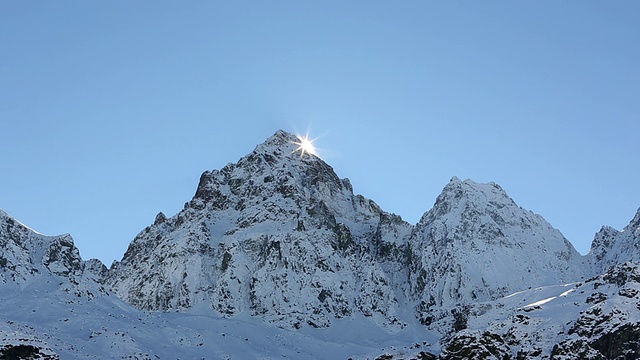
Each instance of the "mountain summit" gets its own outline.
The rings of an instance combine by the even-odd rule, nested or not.
[[[392,277],[376,259],[375,249],[386,239],[392,239],[392,245],[408,237],[412,227],[396,216],[384,212],[372,201],[354,194],[349,181],[338,177],[330,166],[316,156],[297,152],[296,136],[279,131],[248,155],[220,170],[206,171],[202,175],[194,197],[179,214],[169,219],[159,215],[154,223],[136,237],[120,262],[114,264],[106,280],[115,293],[136,307],[151,310],[184,310],[204,307],[224,316],[233,316],[245,312],[262,317],[283,327],[327,327],[333,319],[360,313],[390,327],[401,328],[402,324],[396,315],[398,296]]]

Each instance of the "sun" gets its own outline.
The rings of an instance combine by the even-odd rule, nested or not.
[[[314,140],[310,139],[309,139],[308,135],[303,136],[297,135],[298,139],[298,141],[293,143],[299,147],[294,151],[300,151],[301,153],[301,157],[303,157],[305,153],[312,155],[317,156],[317,152],[315,147],[313,144]]]

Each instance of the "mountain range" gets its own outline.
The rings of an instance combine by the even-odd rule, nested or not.
[[[296,136],[280,130],[237,162],[202,174],[194,196],[179,213],[169,217],[161,213],[133,239],[122,259],[108,268],[96,259],[83,260],[69,235],[45,237],[0,210],[0,315],[0,358],[82,359],[86,358],[185,359],[201,358],[410,359],[480,359],[573,358],[632,359],[640,357],[640,210],[622,231],[605,226],[596,234],[589,254],[581,256],[564,236],[539,215],[518,206],[499,185],[452,178],[432,206],[415,225],[381,209],[375,202],[355,193],[348,179],[341,179],[328,164],[313,154],[300,151]]]

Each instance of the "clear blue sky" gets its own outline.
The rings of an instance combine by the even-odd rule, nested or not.
[[[499,183],[519,205],[540,214],[564,233],[580,252],[586,253],[595,232],[604,224],[622,229],[640,206],[640,1],[555,1],[530,2],[422,1],[254,1],[230,2],[100,1],[6,1],[0,3],[0,207],[36,230],[51,235],[71,232],[84,258],[98,257],[108,265],[121,257],[130,241],[161,212],[173,216],[194,193],[201,172],[236,161],[280,128],[292,132],[310,132],[326,161],[360,193],[414,224],[429,208],[452,176]]]

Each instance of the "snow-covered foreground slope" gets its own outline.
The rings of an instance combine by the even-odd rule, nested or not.
[[[56,275],[41,275],[21,284],[9,283],[0,285],[0,348],[29,345],[53,359],[103,359],[126,358],[149,359],[273,359],[277,358],[292,359],[428,359],[438,353],[441,359],[536,358],[613,358],[621,354],[638,355],[640,332],[640,264],[629,263],[613,269],[606,274],[584,282],[538,288],[519,292],[494,301],[478,303],[464,308],[464,317],[444,319],[438,325],[445,335],[440,344],[439,336],[414,323],[396,334],[391,334],[372,324],[370,320],[358,315],[336,321],[331,328],[319,329],[308,328],[295,331],[279,329],[254,317],[222,318],[193,311],[189,313],[147,312],[135,309],[112,295],[102,294],[92,297],[74,294],[60,287],[67,279]]]
[[[402,345],[431,337],[425,333],[403,332],[391,335],[372,325],[370,321],[360,316],[355,316],[338,322],[330,329],[308,329],[304,331],[288,331],[271,326],[256,318],[242,317],[227,319],[205,314],[148,312],[135,309],[112,295],[102,295],[90,298],[66,292],[59,286],[65,279],[52,275],[44,275],[19,286],[15,284],[0,284],[0,349],[10,346],[30,345],[38,349],[40,353],[63,359],[290,359],[344,359],[378,353],[381,348]]]

